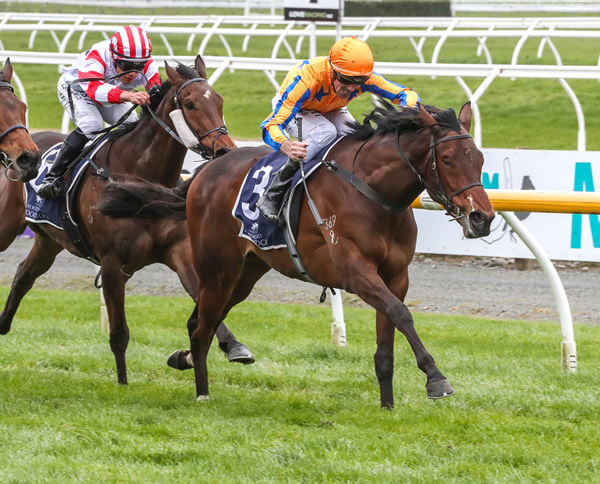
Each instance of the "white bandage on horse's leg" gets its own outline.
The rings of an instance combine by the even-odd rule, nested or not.
[[[191,350],[186,356],[186,361],[192,368],[194,365],[193,358],[191,352]]]
[[[187,148],[191,148],[197,146],[199,143],[199,141],[195,134],[193,133],[187,124],[181,110],[177,109],[170,112],[169,115],[172,120],[176,130],[178,134]]]

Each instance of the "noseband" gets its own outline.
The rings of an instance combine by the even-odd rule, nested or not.
[[[15,124],[0,133],[0,143],[10,133],[15,130],[19,129],[23,129],[28,132],[27,127],[22,124]],[[0,150],[0,162],[6,167],[7,171],[9,170],[14,161],[9,158],[7,154]],[[14,89],[10,83],[4,80],[0,80],[0,89],[4,88],[9,90],[14,93]],[[9,178],[12,182],[13,180]]]
[[[198,144],[191,149],[200,154],[205,158],[212,159],[215,157],[215,143],[220,136],[224,134],[228,134],[228,131],[225,125],[223,125],[209,130],[199,135],[190,127],[191,130],[198,140]],[[207,82],[206,78],[194,78],[186,81],[179,87],[175,95],[174,100],[176,107],[184,113],[179,104],[178,97],[184,88],[193,83],[198,82]],[[201,144],[202,139],[203,139],[213,132],[218,132],[217,136],[213,139],[211,149]],[[183,114],[186,123],[189,128],[189,124],[185,118],[185,114]]]
[[[446,136],[435,140],[433,134],[430,135],[430,143],[429,150],[426,161],[432,158],[432,167],[435,180],[435,186],[431,187],[427,184],[423,177],[403,153],[400,147],[399,140],[400,132],[396,137],[396,142],[397,150],[403,160],[410,168],[429,193],[433,200],[443,205],[449,215],[456,218],[460,216],[460,208],[451,200],[456,196],[472,187],[479,186],[483,186],[481,182],[476,182],[466,185],[449,195],[446,192],[441,181],[438,167],[436,146],[444,142],[460,139],[468,139],[473,137],[468,133]]]

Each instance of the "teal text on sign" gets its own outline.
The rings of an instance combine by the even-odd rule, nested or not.
[[[498,173],[494,173],[492,174],[492,178],[490,181],[490,174],[486,172],[482,172],[482,184],[484,189],[498,189],[499,187],[499,175]]]
[[[577,162],[575,167],[574,192],[595,192],[593,176],[591,163],[587,162]],[[576,249],[580,249],[581,245],[583,218],[583,214],[572,214],[571,248]],[[589,214],[589,219],[592,238],[594,248],[600,248],[600,222],[597,214]]]

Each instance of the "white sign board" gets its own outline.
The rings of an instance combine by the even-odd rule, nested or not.
[[[300,21],[306,20],[315,21],[328,21],[337,22],[340,18],[341,2],[344,0],[284,0],[284,19]]]
[[[485,160],[482,179],[484,188],[507,189],[532,189],[544,191],[557,191],[596,192],[595,186],[600,187],[600,152],[550,151],[493,149],[483,149]],[[530,258],[534,257],[525,245],[499,214],[494,219],[490,236],[480,239],[465,239],[462,235],[462,230],[456,222],[450,223],[443,211],[420,210],[414,210],[419,230],[417,251],[423,253]],[[529,213],[517,213],[517,216],[553,260],[575,260],[600,262],[600,215]]]

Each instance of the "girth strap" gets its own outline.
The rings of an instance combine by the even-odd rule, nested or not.
[[[361,179],[357,177],[351,172],[334,161],[324,160],[324,163],[327,168],[342,179],[346,181],[365,196],[385,209],[393,213],[401,213],[405,211],[407,207],[400,207],[389,203],[382,198],[377,191]]]

